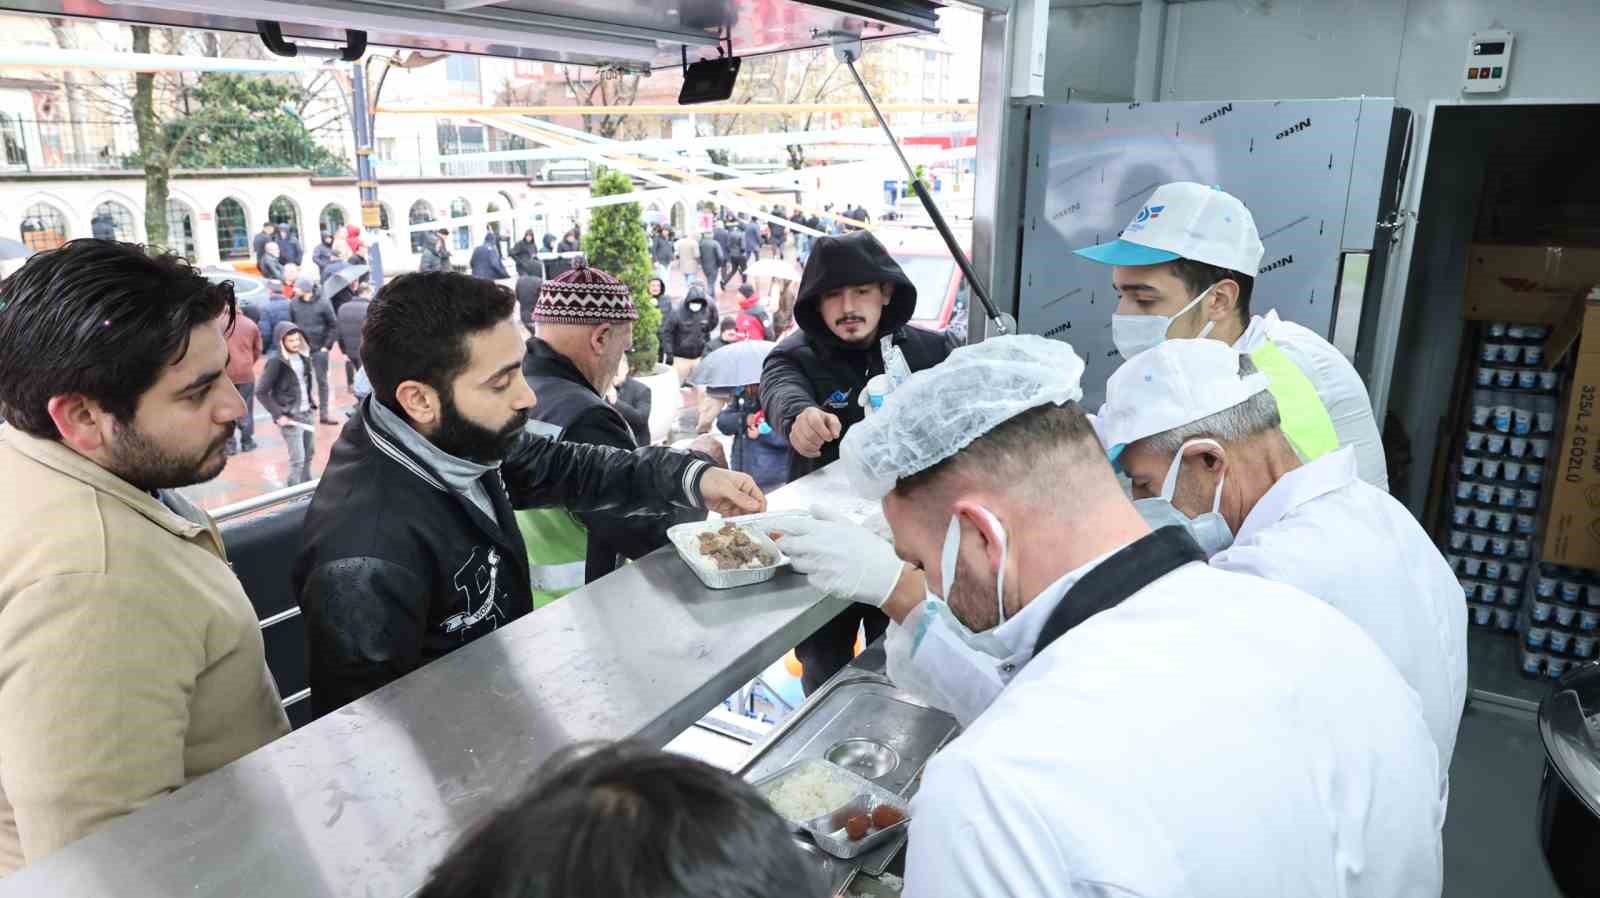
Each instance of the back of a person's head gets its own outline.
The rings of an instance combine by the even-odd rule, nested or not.
[[[529,791],[466,834],[439,865],[417,898],[822,898],[828,892],[819,870],[798,847],[786,824],[751,786],[723,771],[693,759],[621,743],[600,748],[579,747],[551,759],[536,775]]]
[[[188,349],[192,329],[227,313],[225,327],[231,328],[235,303],[231,281],[215,285],[175,254],[151,255],[140,245],[107,240],[79,239],[35,255],[0,285],[0,417],[22,431],[48,440],[60,437],[48,410],[49,399],[56,395],[80,394],[94,401],[120,421],[132,420],[141,396],[160,378],[163,368],[182,359]]]
[[[451,381],[467,366],[470,358],[469,335],[486,331],[511,318],[515,304],[513,291],[497,283],[453,272],[431,271],[408,273],[387,281],[372,301],[363,328],[363,362],[377,400],[393,406],[396,388],[404,381],[415,380],[448,394]]]
[[[927,490],[941,490],[1009,492],[1048,507],[1061,507],[1059,500],[1069,498],[1084,499],[1083,490],[1091,484],[1115,484],[1108,461],[1085,411],[1075,400],[1058,405],[1048,404],[1023,411],[976,438],[963,449],[942,462],[898,482],[894,492],[904,498]]]

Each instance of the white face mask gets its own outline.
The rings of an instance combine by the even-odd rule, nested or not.
[[[1112,318],[1112,337],[1119,354],[1126,360],[1158,345],[1167,338],[1167,332],[1173,322],[1188,312],[1210,295],[1217,285],[1213,284],[1172,316],[1114,314]],[[1207,337],[1214,328],[1215,321],[1207,321],[1195,339]]]
[[[951,594],[956,572],[956,564],[961,536],[959,515],[952,516],[942,550],[941,565],[941,575],[946,597]],[[994,515],[986,509],[979,507],[974,510],[986,519],[996,533],[1001,549],[1001,561],[996,573],[998,624],[1003,624],[1006,620],[1004,609],[1004,573],[1008,550],[1008,538],[1004,527]]]
[[[1219,510],[1225,475],[1218,481],[1211,510],[1191,518],[1176,509],[1172,502],[1185,449],[1191,445],[1203,444],[1221,448],[1220,444],[1208,439],[1185,441],[1176,454],[1163,483],[1160,497],[1138,500],[1133,504],[1151,528],[1173,525],[1184,526],[1208,558],[1230,546],[1234,538],[1231,528]]]

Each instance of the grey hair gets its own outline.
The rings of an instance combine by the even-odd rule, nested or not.
[[[1211,438],[1225,445],[1238,442],[1281,427],[1281,419],[1277,403],[1269,390],[1263,390],[1242,403],[1196,421],[1150,436],[1138,442],[1161,455],[1174,455],[1184,443],[1194,439]],[[1241,355],[1238,374],[1241,379],[1256,373],[1258,369],[1247,355]]]

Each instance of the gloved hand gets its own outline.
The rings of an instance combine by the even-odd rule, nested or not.
[[[890,544],[872,532],[825,508],[813,507],[810,517],[785,517],[773,522],[769,528],[781,536],[778,543],[796,571],[805,574],[812,586],[830,597],[843,598],[881,608],[891,595],[900,578],[904,565]]]

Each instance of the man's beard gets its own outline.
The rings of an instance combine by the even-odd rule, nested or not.
[[[466,418],[456,406],[451,395],[441,392],[441,415],[438,427],[429,440],[439,449],[453,456],[484,464],[493,464],[502,460],[510,444],[525,427],[530,416],[528,409],[517,411],[506,424],[497,430],[484,427]]]
[[[226,456],[222,451],[233,435],[237,423],[228,421],[224,434],[197,456],[185,457],[174,455],[131,424],[114,419],[113,428],[116,440],[110,447],[110,469],[118,476],[143,491],[152,492],[156,490],[182,487],[207,482],[218,476],[226,465]]]
[[[946,584],[946,603],[957,618],[974,633],[983,632],[999,625],[994,573],[975,571],[958,558],[954,584]]]
[[[837,329],[842,329],[847,322],[865,325],[865,319],[859,316],[842,316],[835,320],[835,328],[834,335],[847,346],[855,348],[863,348],[871,346],[878,338],[878,328],[874,327],[863,336],[853,339],[844,337]]]

